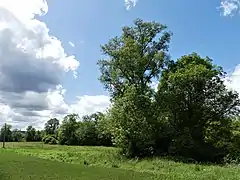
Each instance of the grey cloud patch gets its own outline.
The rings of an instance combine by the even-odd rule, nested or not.
[[[68,109],[60,108],[58,110],[57,108],[54,112],[55,114],[62,115],[66,115],[68,113]]]
[[[4,91],[16,92],[21,93],[26,91],[45,92],[50,88],[52,88],[59,84],[60,82],[61,73],[63,73],[58,65],[54,64],[52,59],[41,59],[34,54],[36,52],[25,52],[23,49],[19,48],[17,43],[12,40],[16,36],[12,29],[8,34],[11,35],[5,35],[5,33],[0,31],[1,35],[2,33],[0,44],[0,85],[0,89]]]
[[[48,107],[48,103],[46,100],[46,94],[44,93],[40,94],[40,93],[33,92],[21,93],[16,93],[0,92],[2,93],[2,97],[0,97],[1,102],[4,102],[9,104],[13,109],[23,108],[30,111],[35,110],[37,111],[49,109]]]
[[[39,124],[40,127],[49,117],[52,113],[59,115],[66,114],[68,110],[63,100],[61,100],[62,95],[58,91],[57,86],[62,83],[61,80],[65,73],[72,70],[74,76],[76,74],[75,70],[79,67],[79,63],[74,56],[68,56],[65,52],[61,43],[56,37],[49,35],[49,30],[44,22],[38,20],[33,17],[37,14],[41,16],[47,13],[47,5],[45,1],[33,0],[24,0],[24,6],[19,6],[19,8],[15,8],[18,1],[9,4],[9,0],[1,0],[0,3],[0,111],[0,115],[2,118],[0,120],[0,125],[6,121],[17,127],[23,127],[30,124]],[[45,12],[41,12],[43,7],[44,7]]]
[[[61,41],[53,36],[49,35],[49,30],[45,23],[34,18],[35,14],[41,15],[41,8],[47,9],[46,4],[40,0],[22,0],[21,2],[13,0],[0,0],[0,127],[5,122],[10,123],[14,128],[25,129],[29,124],[38,129],[43,128],[46,121],[51,117],[55,117],[61,120],[67,113],[77,113],[81,116],[99,111],[103,111],[110,105],[109,97],[103,95],[91,96],[83,96],[77,97],[77,100],[71,104],[66,104],[64,98],[65,90],[61,85],[61,81],[66,72],[72,71],[74,77],[76,77],[76,71],[79,66],[79,62],[72,56],[67,55],[63,48]],[[23,6],[19,5],[26,4]]]
[[[22,108],[18,109],[18,112],[22,114],[24,116],[30,117],[28,116],[33,117],[37,117],[40,115],[36,112],[32,111],[26,111],[25,109]],[[28,108],[28,110],[29,110],[29,109]]]

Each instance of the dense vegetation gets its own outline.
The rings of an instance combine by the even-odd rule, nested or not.
[[[145,22],[137,18],[132,26],[124,27],[121,36],[110,39],[108,43],[100,47],[105,58],[98,61],[101,73],[100,80],[110,95],[112,104],[106,113],[96,113],[89,116],[80,117],[76,114],[66,115],[60,125],[58,119],[51,119],[46,123],[44,131],[37,131],[30,125],[24,133],[25,141],[37,141],[41,139],[46,143],[68,145],[115,146],[121,148],[121,153],[127,157],[168,156],[179,157],[190,160],[209,162],[240,162],[240,122],[238,117],[240,101],[237,93],[228,89],[224,83],[225,72],[208,57],[202,57],[196,53],[185,55],[176,60],[172,60],[168,51],[170,41],[172,33],[168,31],[166,26],[156,22]],[[16,130],[12,131],[8,125],[6,131],[6,141],[20,141],[22,133]],[[152,89],[152,83],[159,83],[157,90]],[[2,140],[4,130],[2,127],[1,136]]]
[[[197,164],[178,162],[162,158],[128,159],[118,155],[118,148],[107,147],[75,146],[49,145],[36,142],[20,142],[15,143],[6,143],[6,149],[0,149],[0,180],[11,179],[17,180],[22,179],[79,179],[96,180],[105,179],[127,180],[125,179],[138,180],[142,179],[151,180],[204,180],[208,179],[213,180],[234,180],[239,179],[240,169],[236,166],[224,166]]]
[[[140,172],[129,170],[113,168],[95,167],[79,162],[78,164],[73,164],[54,161],[35,157],[22,154],[6,150],[2,151],[0,150],[0,180],[24,180],[28,179],[41,180],[77,180],[107,180],[105,179],[114,180],[120,180],[118,179],[127,180],[133,180],[154,179],[155,175],[151,173],[144,172]],[[29,149],[22,149],[18,146],[18,150],[26,150],[27,153]],[[41,154],[41,150],[36,147],[35,152],[40,151]],[[56,149],[54,153],[59,153]],[[69,157],[65,157],[66,159],[70,159]],[[48,149],[50,151],[55,149],[50,150],[50,146]],[[28,146],[28,143],[25,144]],[[69,152],[70,151],[64,151]]]

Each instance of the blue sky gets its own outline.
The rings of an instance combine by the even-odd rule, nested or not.
[[[78,70],[80,77],[76,80],[68,76],[64,81],[63,85],[68,89],[66,96],[69,100],[73,100],[76,95],[89,95],[106,94],[98,80],[99,72],[96,63],[101,55],[100,48],[100,44],[106,43],[110,37],[121,34],[121,27],[124,25],[131,25],[135,18],[141,18],[144,20],[154,20],[167,25],[173,33],[170,49],[171,57],[175,59],[183,55],[194,51],[203,56],[208,56],[212,58],[214,62],[224,67],[225,71],[233,71],[239,62],[240,56],[239,46],[240,38],[239,34],[240,26],[240,17],[225,17],[220,15],[221,10],[216,8],[221,5],[219,0],[207,0],[197,1],[187,0],[183,1],[167,0],[140,0],[135,7],[128,11],[125,8],[123,1],[119,0],[77,0],[63,1],[53,0],[48,3],[49,7],[49,13],[41,19],[46,22],[52,33],[63,41],[65,50],[70,53],[74,53],[80,62],[80,66]],[[72,41],[76,46],[75,48],[69,46],[68,41]]]
[[[96,63],[101,57],[100,45],[108,42],[110,38],[121,34],[121,28],[125,25],[132,25],[135,18],[140,18],[146,21],[156,21],[167,25],[169,30],[173,32],[170,48],[170,53],[173,60],[189,53],[196,52],[203,56],[208,56],[213,59],[215,63],[222,66],[229,74],[230,81],[226,82],[228,87],[240,92],[240,56],[239,45],[240,17],[239,12],[240,0],[205,0],[197,1],[187,0],[183,1],[171,0],[70,0],[66,1],[52,0],[0,0],[0,117],[1,115],[0,126],[6,122],[17,128],[24,128],[29,125],[41,129],[49,118],[56,117],[62,120],[65,115],[71,113],[77,113],[81,116],[104,110],[110,105],[109,96],[98,80],[100,74]],[[128,8],[126,5],[127,1],[132,2]]]

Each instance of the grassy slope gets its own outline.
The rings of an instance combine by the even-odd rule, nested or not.
[[[215,179],[218,180],[239,179],[240,175],[240,169],[236,167],[225,167],[188,164],[174,162],[161,159],[153,159],[137,161],[138,160],[130,160],[122,159],[117,156],[117,149],[101,147],[75,147],[42,145],[41,143],[8,143],[7,148],[3,153],[11,153],[16,152],[17,154],[33,156],[48,160],[55,160],[55,162],[50,162],[42,160],[46,164],[53,166],[52,163],[57,163],[57,166],[63,166],[70,170],[78,172],[75,168],[84,168],[80,171],[90,174],[88,179],[101,179],[97,177],[91,177],[91,174],[99,173],[96,171],[102,172],[103,179],[108,174],[113,173],[112,177],[117,176],[124,172],[128,175],[124,175],[120,176],[116,179],[127,179],[126,177],[133,179],[151,179],[190,179],[207,179],[211,180]],[[134,170],[135,173],[129,171],[125,171],[126,169],[130,170]],[[103,170],[98,170],[101,166]],[[0,158],[0,165],[1,163],[1,156]],[[21,158],[25,159],[22,155]],[[60,162],[67,162],[65,163],[59,163]],[[72,163],[70,165],[66,163]],[[103,168],[108,166],[109,168]],[[74,172],[70,173],[74,175]],[[144,174],[140,173],[144,171]]]

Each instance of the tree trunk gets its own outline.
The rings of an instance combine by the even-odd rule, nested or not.
[[[3,148],[5,148],[5,144],[6,132],[6,122],[4,126],[3,140]]]

